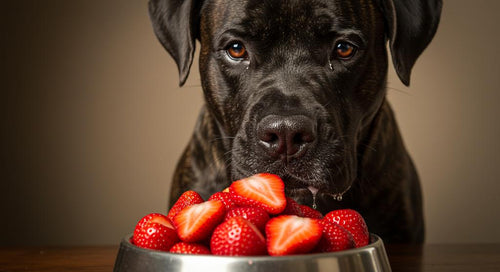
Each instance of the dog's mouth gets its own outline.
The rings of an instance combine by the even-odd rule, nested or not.
[[[285,184],[285,194],[296,201],[300,204],[307,205],[311,207],[321,209],[321,207],[315,207],[319,205],[316,200],[321,199],[327,199],[339,201],[342,201],[344,195],[351,187],[352,182],[346,179],[347,177],[342,175],[331,176],[332,180],[328,180],[319,176],[316,179],[314,176],[310,175],[305,178],[294,174],[288,171],[287,167],[279,168],[278,171],[270,169],[261,169],[261,171],[246,171],[239,167],[233,165],[233,178],[238,179],[253,175],[259,172],[268,172],[280,176]],[[309,171],[310,174],[315,171]]]
[[[324,198],[326,197],[338,201],[342,201],[343,196],[346,192],[350,190],[351,186],[350,185],[345,188],[341,189],[337,188],[333,188],[326,183],[317,182],[313,181],[304,181],[298,178],[294,177],[290,175],[284,175],[282,178],[285,183],[285,194],[301,204],[309,206],[316,209],[321,207],[318,207],[319,203],[317,202],[318,198]]]
[[[285,175],[281,177],[285,183],[285,191],[286,195],[294,199],[299,203],[313,207],[316,206],[316,196],[320,193],[324,193],[329,191],[328,185],[315,181],[305,181],[296,177],[289,175]]]
[[[262,158],[257,156],[243,159],[239,156],[235,156],[232,162],[231,167],[232,178],[235,180],[250,176],[261,172],[265,172],[275,174],[281,177],[285,184],[285,194],[296,201],[300,204],[309,206],[318,210],[324,213],[334,207],[341,205],[345,193],[350,189],[350,185],[354,182],[356,172],[353,166],[352,160],[347,156],[342,156],[338,149],[337,152],[330,152],[328,157],[321,152],[314,157],[294,161],[292,164],[285,164],[280,161],[266,161]],[[316,159],[316,157],[322,157],[322,160]],[[338,154],[333,157],[332,153]]]

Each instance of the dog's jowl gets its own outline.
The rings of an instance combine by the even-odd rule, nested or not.
[[[441,0],[216,0],[153,0],[148,4],[156,36],[178,64],[181,86],[189,74],[197,39],[201,45],[199,65],[205,101],[192,137],[178,165],[171,188],[171,202],[186,190],[195,190],[205,197],[228,186],[230,182],[256,173],[267,172],[281,176],[285,182],[287,195],[324,213],[337,208],[353,208],[364,216],[371,232],[376,233],[389,243],[419,243],[425,240],[421,190],[417,174],[403,143],[393,114],[386,98],[386,80],[389,62],[387,44],[397,74],[404,84],[409,85],[411,70],[416,60],[432,39],[440,19]]]

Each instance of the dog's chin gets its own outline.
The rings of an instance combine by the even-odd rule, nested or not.
[[[297,201],[297,203],[313,207],[315,201],[314,200],[315,196],[314,195],[309,188],[292,188],[285,186],[285,194],[289,197]]]
[[[350,188],[352,181],[343,177],[339,177],[337,176],[335,180],[331,180],[327,182],[305,182],[289,176],[284,176],[283,179],[285,183],[285,191],[286,195],[294,199],[300,204],[311,206],[319,206],[318,200],[323,199],[341,200],[343,194],[347,192]]]

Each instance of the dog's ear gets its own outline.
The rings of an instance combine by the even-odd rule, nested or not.
[[[434,36],[440,19],[442,0],[381,0],[381,7],[386,19],[388,36],[390,44],[390,48],[394,66],[397,73],[401,81],[408,86],[410,82],[410,76],[412,68],[420,54],[423,52]]]
[[[195,50],[195,40],[198,36],[199,32],[199,1],[193,0],[149,0],[149,13],[155,34],[163,46],[173,58],[178,66],[179,73],[180,87],[184,84],[189,74],[190,68],[192,63]]]

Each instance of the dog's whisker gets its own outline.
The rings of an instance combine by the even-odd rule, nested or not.
[[[200,84],[192,84],[188,85],[184,85],[183,88],[200,88],[203,86]]]
[[[213,143],[219,141],[227,140],[229,140],[227,139],[232,140],[236,138],[232,136],[227,136],[223,137],[217,137],[213,138],[207,142]]]
[[[334,99],[331,99],[326,102],[327,103],[322,104],[322,107],[326,108],[328,105],[332,103]]]
[[[367,144],[360,143],[362,144],[359,145],[367,148],[368,148],[373,151],[376,152],[377,150],[376,148],[371,145]]]
[[[397,92],[411,96],[412,96],[414,95],[410,92],[400,89],[392,87],[387,86],[386,89],[389,90],[397,91]]]

